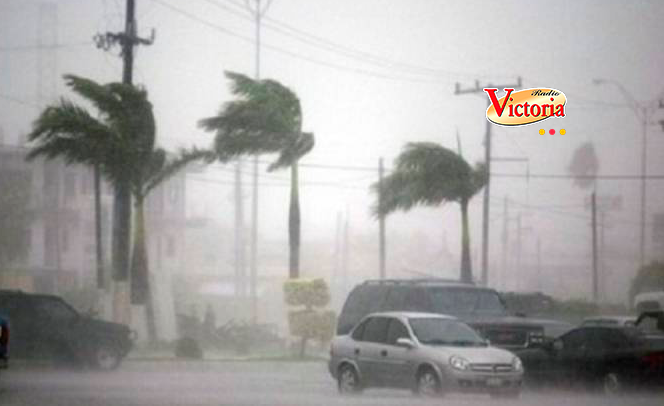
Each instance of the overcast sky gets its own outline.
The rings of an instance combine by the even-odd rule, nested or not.
[[[638,101],[656,101],[664,89],[663,1],[591,1],[275,0],[265,16],[260,74],[280,81],[295,90],[302,100],[305,130],[315,132],[317,146],[302,163],[373,167],[384,156],[388,168],[406,141],[433,141],[454,149],[458,132],[466,160],[483,160],[486,95],[453,95],[456,81],[463,86],[512,84],[521,76],[524,87],[553,87],[567,94],[566,117],[518,128],[493,127],[495,157],[527,157],[530,163],[494,163],[494,173],[565,174],[574,149],[587,140],[595,144],[603,174],[640,174],[640,124],[616,86],[593,86],[593,78],[612,79],[622,84]],[[254,75],[254,27],[241,0],[137,0],[138,33],[146,37],[154,27],[157,38],[152,46],[138,48],[134,81],[148,88],[157,115],[160,144],[168,148],[193,145],[206,146],[213,137],[197,128],[197,119],[216,113],[222,102],[229,100],[225,69]],[[585,191],[575,189],[570,180],[516,179],[494,178],[492,193],[492,259],[499,264],[503,196],[534,208],[520,211],[526,232],[524,247],[532,263],[536,238],[541,238],[545,262],[560,263],[566,256],[588,258],[589,215],[584,206]],[[38,110],[38,71],[39,1],[0,0],[0,122],[6,142],[16,142],[17,135],[27,131]],[[96,49],[90,40],[95,33],[123,29],[124,1],[62,0],[57,3],[57,65],[43,68],[58,75],[71,72],[103,82],[121,79],[121,62],[116,48],[108,52]],[[373,198],[367,188],[376,176],[372,172],[301,168],[304,245],[308,239],[333,241],[337,211],[348,211],[354,233],[372,235],[378,229],[368,210]],[[627,255],[616,269],[633,265],[638,237],[638,181],[600,181],[599,194],[623,195],[623,209],[607,215],[606,243]],[[420,209],[392,216],[388,222],[388,237],[424,233],[434,248],[445,236],[455,256],[458,248],[458,206],[441,209]],[[202,180],[232,181],[231,166],[189,176],[189,214],[213,217],[230,226],[233,212],[231,186]],[[286,240],[288,172],[262,175],[260,228],[263,238]],[[660,125],[649,125],[649,174],[664,174],[664,134]],[[664,211],[661,179],[648,182],[648,213]],[[472,205],[472,239],[477,253],[480,241],[481,201],[479,194]],[[652,122],[664,118],[663,109],[654,109]],[[556,129],[556,135],[539,135],[538,129]],[[68,95],[58,78],[57,93]]]

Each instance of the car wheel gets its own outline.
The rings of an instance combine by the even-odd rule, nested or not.
[[[602,383],[602,388],[605,394],[610,395],[614,395],[622,393],[623,389],[623,381],[619,374],[614,372],[610,372],[603,376]]]
[[[119,351],[112,345],[103,343],[96,348],[93,354],[92,364],[94,368],[100,370],[104,371],[108,371],[116,369],[119,365],[122,358]]]
[[[435,372],[432,368],[424,368],[417,374],[416,381],[416,385],[415,390],[416,394],[427,397],[439,397],[442,393],[442,386],[440,380]]]
[[[339,369],[338,374],[338,389],[341,394],[355,394],[360,393],[362,389],[361,386],[359,376],[355,368],[351,365],[347,364],[343,364]]]

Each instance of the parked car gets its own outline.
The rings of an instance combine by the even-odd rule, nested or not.
[[[605,326],[628,327],[634,327],[636,324],[637,318],[633,316],[595,316],[593,317],[588,317],[583,320],[581,324],[583,326]]]
[[[657,386],[664,386],[664,348],[657,346],[635,327],[613,326],[594,326],[580,326],[537,349],[526,350],[520,353],[526,372],[525,379],[527,383],[537,385],[550,385],[566,387],[582,387],[592,389],[600,389],[607,393],[615,393],[628,388],[644,385]]]
[[[59,297],[50,295],[30,294],[17,291],[0,290],[0,312],[8,318],[12,328],[12,358],[49,358],[74,364],[107,370],[116,368],[132,347],[132,335],[130,329],[125,325],[92,319],[79,313]]]
[[[439,279],[394,280],[368,280],[355,287],[348,296],[338,319],[337,334],[347,334],[356,323],[369,313],[387,311],[415,311],[451,315],[471,325],[477,332],[496,346],[515,351],[522,349],[540,345],[544,342],[547,326],[557,333],[566,330],[567,326],[559,326],[559,322],[511,316],[498,292],[492,289],[473,285]]]
[[[453,317],[436,314],[408,312],[386,312],[370,314],[351,330],[350,334],[334,337],[330,349],[329,372],[336,379],[340,393],[357,392],[369,387],[389,387],[409,389],[416,393],[429,396],[439,395],[447,391],[482,392],[497,396],[516,397],[520,395],[523,370],[520,359],[509,351],[493,347],[466,324]]]
[[[9,324],[7,320],[0,315],[0,369],[5,369],[8,367],[9,349]]]

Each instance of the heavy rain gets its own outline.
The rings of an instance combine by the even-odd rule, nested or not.
[[[0,0],[0,405],[398,405],[421,404],[482,405],[660,405],[664,399],[664,84],[663,3],[653,1],[397,0]]]

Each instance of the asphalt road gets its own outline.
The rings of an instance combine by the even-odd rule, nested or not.
[[[449,395],[439,401],[416,398],[406,391],[370,390],[359,396],[338,396],[334,383],[328,374],[324,362],[211,362],[135,361],[124,363],[118,371],[109,373],[66,371],[43,367],[17,366],[8,371],[0,371],[0,406],[81,406],[85,405],[106,406],[142,405],[146,406],[233,405],[382,405],[421,405],[434,404],[457,405],[490,405],[510,404],[543,406],[600,405],[632,406],[664,404],[664,395],[635,394],[625,398],[609,398],[581,393],[543,392],[527,392],[518,400],[497,400],[481,395]]]

